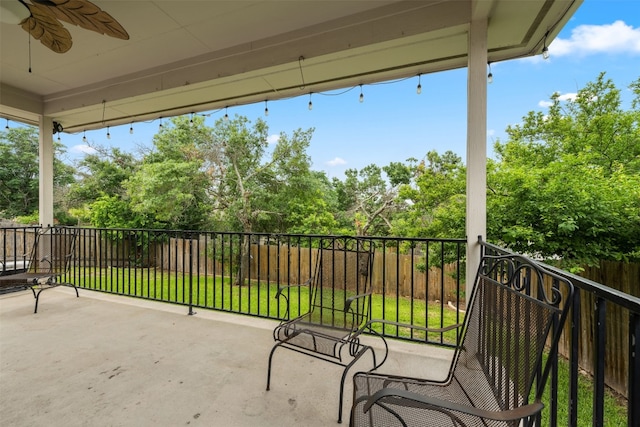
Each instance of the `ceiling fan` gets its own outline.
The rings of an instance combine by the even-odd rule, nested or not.
[[[129,40],[129,35],[119,22],[99,7],[87,0],[20,0],[9,2],[5,0],[1,2],[3,12],[9,13],[14,17],[21,19],[18,23],[22,28],[48,48],[57,53],[67,52],[72,46],[72,38],[70,32],[64,27],[60,21],[67,22],[98,33],[125,40]]]

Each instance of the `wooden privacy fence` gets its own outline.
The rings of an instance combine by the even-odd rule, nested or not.
[[[628,358],[629,352],[629,311],[615,304],[611,304],[607,306],[605,326],[607,341],[605,348],[605,383],[617,392],[626,397],[627,391],[629,362]],[[611,261],[600,261],[599,266],[595,267],[586,267],[580,276],[636,297],[640,297],[640,263],[626,263]],[[590,374],[593,374],[595,339],[593,332],[596,328],[595,308],[595,297],[593,293],[581,292],[581,316],[579,348],[579,366]],[[568,325],[565,329],[564,335],[559,347],[559,352],[568,358],[569,342]]]
[[[387,252],[375,251],[372,272],[374,293],[434,301],[455,301],[459,285],[456,277],[459,273],[455,264],[447,264],[442,268],[432,267],[428,269],[424,268],[424,257]],[[316,261],[318,249],[274,245],[252,244],[250,248],[250,267],[247,279],[284,285],[301,283],[309,279]],[[164,266],[172,271],[189,272],[189,261],[191,261],[191,271],[203,275],[211,275],[233,277],[238,274],[235,260],[219,260],[222,255],[214,252],[219,247],[202,242],[195,244],[183,239],[172,239],[154,250],[156,257],[156,266]],[[335,266],[340,266],[339,253],[334,261]],[[347,289],[355,287],[355,283],[346,283]],[[191,247],[191,257],[189,257],[189,247]]]

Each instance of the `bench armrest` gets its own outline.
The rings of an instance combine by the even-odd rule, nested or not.
[[[363,408],[365,413],[369,411],[372,406],[376,404],[382,404],[381,399],[385,399],[390,403],[402,405],[404,400],[408,400],[412,402],[411,406],[415,407],[424,405],[425,409],[436,407],[480,417],[480,418],[501,421],[510,421],[523,419],[537,414],[544,408],[544,404],[539,401],[510,410],[500,411],[491,411],[460,404],[429,396],[419,394],[405,390],[392,388],[384,388],[377,392],[367,400]]]

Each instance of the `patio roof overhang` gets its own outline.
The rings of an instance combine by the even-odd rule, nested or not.
[[[492,62],[539,54],[546,41],[547,46],[575,11],[582,0],[522,0],[324,1],[310,0],[288,1],[185,1],[181,0],[139,1],[92,1],[121,23],[129,34],[129,41],[113,38],[64,23],[73,38],[73,47],[63,55],[55,53],[31,39],[30,54],[28,34],[16,23],[9,23],[7,5],[18,0],[1,0],[0,5],[0,117],[36,125],[44,115],[61,124],[67,132],[76,132],[120,124],[282,98],[469,66],[470,24],[475,19],[486,20],[487,61]]]
[[[487,63],[540,54],[575,12],[583,0],[442,0],[396,1],[348,0],[334,1],[306,0],[186,1],[182,0],[92,1],[119,22],[129,34],[129,40],[116,39],[67,24],[74,44],[65,54],[55,54],[36,41],[30,43],[26,32],[16,23],[10,23],[10,5],[16,6],[17,0],[0,0],[0,117],[36,125],[40,127],[40,187],[39,208],[40,224],[53,224],[53,122],[61,124],[68,133],[282,98],[458,68],[467,67],[467,203],[466,212],[467,254],[466,277],[474,277],[480,258],[478,236],[486,238],[486,89]]]

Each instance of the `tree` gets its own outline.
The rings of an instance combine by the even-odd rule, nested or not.
[[[366,166],[359,171],[355,169],[349,169],[344,172],[346,176],[344,182],[334,178],[333,184],[337,195],[339,221],[344,228],[344,232],[348,233],[354,229],[356,235],[388,235],[391,225],[391,219],[394,213],[402,208],[402,203],[397,200],[397,191],[399,186],[408,183],[410,174],[409,167],[397,162],[393,162],[381,168],[373,164]],[[384,171],[387,180],[383,175]]]
[[[619,89],[603,74],[580,90],[575,100],[562,104],[557,94],[551,97],[552,103],[547,115],[540,112],[531,112],[523,118],[523,123],[507,129],[509,140],[505,143],[497,143],[495,148],[498,158],[494,173],[488,176],[489,237],[517,251],[560,260],[569,268],[584,264],[593,264],[600,259],[640,259],[640,109],[639,80],[631,84],[635,94],[631,110],[623,111]]]
[[[212,134],[213,138],[200,147],[205,161],[204,167],[210,183],[210,191],[219,223],[226,224],[228,229],[245,233],[241,244],[242,250],[237,254],[239,270],[236,284],[243,284],[248,274],[249,244],[248,234],[257,231],[275,232],[279,230],[286,231],[295,226],[293,221],[299,219],[305,209],[313,205],[320,194],[313,186],[318,183],[310,172],[310,160],[306,152],[314,129],[295,131],[290,138],[283,132],[269,154],[268,128],[265,122],[259,119],[252,125],[247,118],[237,116],[230,120],[219,119],[216,123]],[[321,217],[316,221],[320,224],[330,222],[330,218]]]
[[[92,202],[102,195],[125,195],[123,183],[130,178],[139,166],[140,161],[131,154],[114,147],[108,148],[95,146],[96,153],[85,155],[78,163],[76,169],[77,181],[71,185],[67,196],[69,204],[76,207]]]
[[[209,183],[203,167],[203,159],[198,147],[206,144],[210,139],[210,129],[204,125],[204,118],[195,115],[192,119],[182,116],[171,119],[153,139],[155,150],[146,155],[137,171],[123,184],[131,211],[140,217],[136,220],[148,227],[185,230],[200,230],[208,227],[211,210],[211,203],[207,192]]]
[[[4,216],[9,218],[32,215],[38,211],[39,191],[39,163],[38,158],[39,142],[36,128],[29,126],[13,128],[6,131],[0,132],[0,180],[0,216]],[[54,200],[54,211],[58,219],[60,215],[60,195],[63,189],[73,182],[73,169],[61,161],[60,156],[64,153],[62,144],[54,141],[53,179],[54,193],[58,196]]]
[[[114,147],[110,148],[95,146],[96,153],[86,155],[78,163],[76,169],[77,180],[70,186],[65,198],[67,204],[73,215],[98,227],[122,227],[133,226],[131,209],[126,209],[127,213],[119,214],[117,210],[111,209],[101,212],[107,206],[104,202],[109,199],[112,203],[117,201],[120,206],[128,205],[124,201],[126,194],[124,184],[133,174],[139,166],[140,161],[131,154]]]
[[[413,174],[411,183],[400,186],[399,199],[404,201],[409,206],[393,220],[393,234],[414,237],[465,238],[466,188],[466,171],[461,158],[449,150],[442,155],[434,151],[430,151],[416,167],[414,159],[411,170]]]

